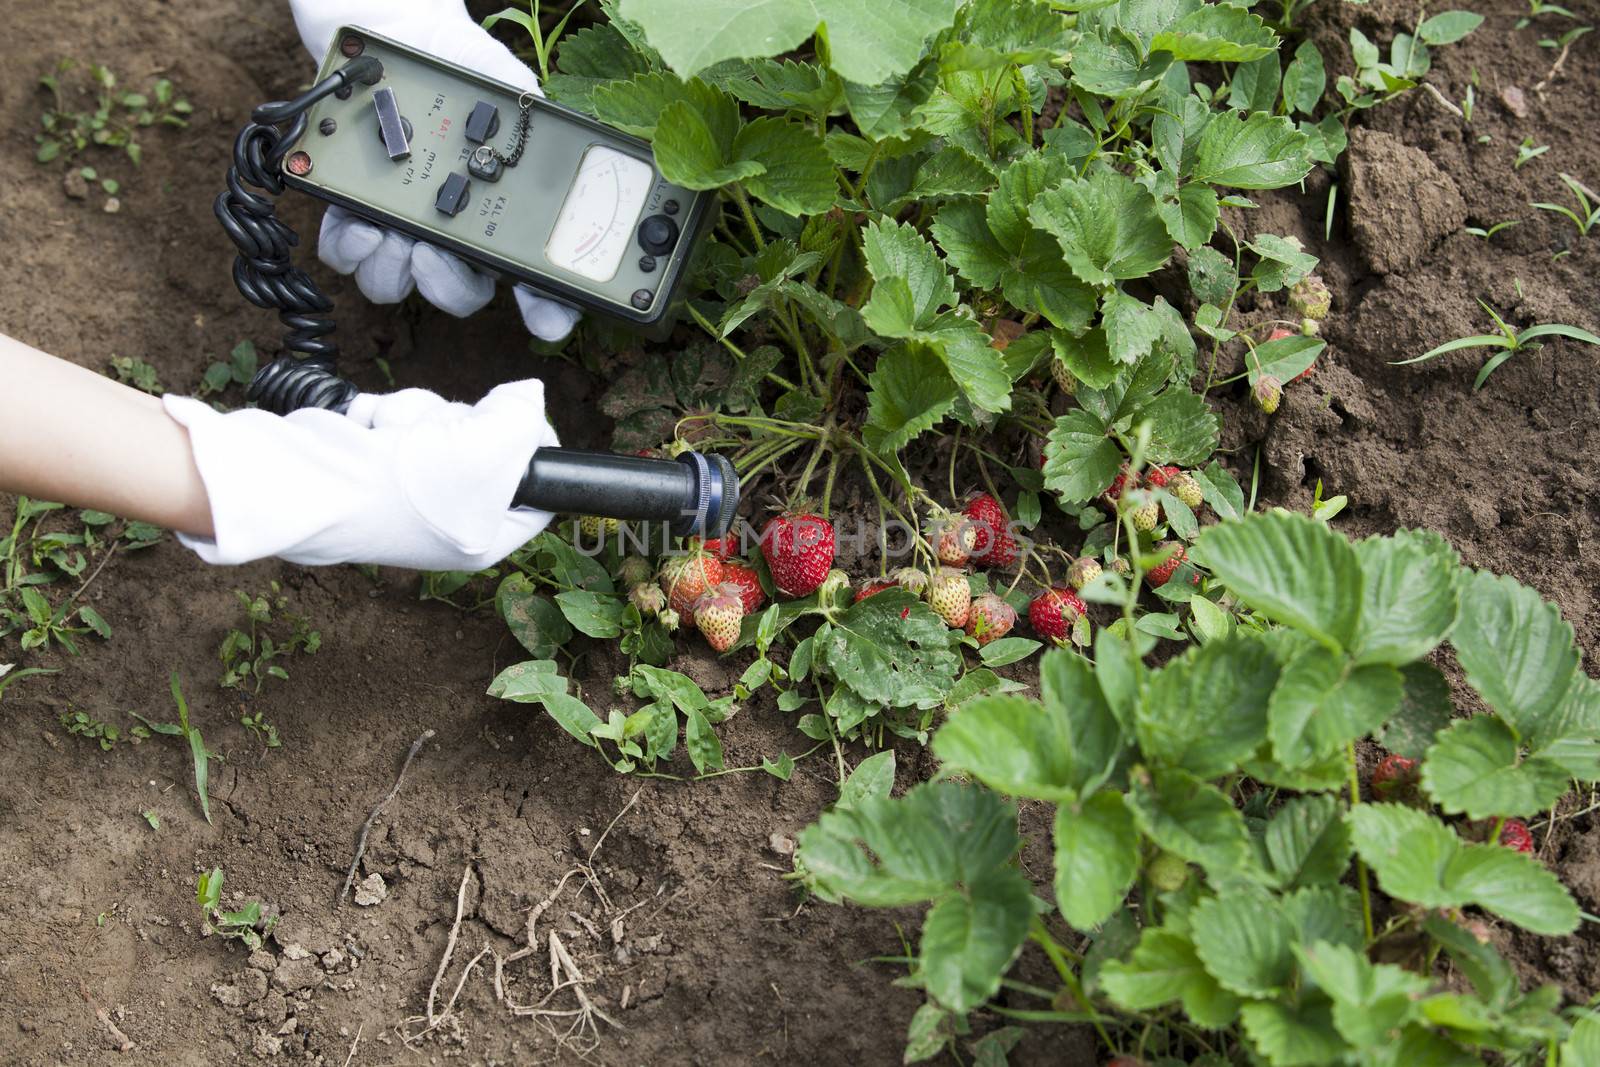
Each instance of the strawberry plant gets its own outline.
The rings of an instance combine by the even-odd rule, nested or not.
[[[497,682],[495,692],[540,703],[586,744],[621,740],[614,766],[651,772],[670,746],[665,715],[655,715],[656,745],[631,701],[612,710],[631,735],[570,692],[554,657],[575,634],[620,641],[633,666],[664,667],[679,635],[695,631],[702,600],[731,578],[744,590],[738,611],[719,601],[712,649],[757,653],[735,690],[740,701],[766,685],[812,740],[832,744],[843,779],[842,742],[926,737],[937,713],[983,693],[1015,687],[994,671],[1051,643],[1092,647],[1091,602],[1121,609],[1107,625],[1145,651],[1218,619],[1209,599],[1185,630],[1185,606],[1206,580],[1184,547],[1199,534],[1202,507],[1225,519],[1246,511],[1243,491],[1213,456],[1221,427],[1207,400],[1224,349],[1244,349],[1245,388],[1274,398],[1308,372],[1325,345],[1314,334],[1330,303],[1312,257],[1290,237],[1238,234],[1222,212],[1254,207],[1240,192],[1291,186],[1342,151],[1344,111],[1317,116],[1326,81],[1317,51],[1303,44],[1282,70],[1276,34],[1257,14],[1197,0],[1130,0],[1069,15],[1040,0],[941,0],[866,19],[856,5],[836,4],[807,17],[764,14],[707,37],[705,0],[601,0],[605,20],[560,39],[545,87],[555,99],[650,140],[662,173],[681,186],[722,192],[686,313],[702,337],[615,373],[601,409],[616,422],[613,447],[669,455],[690,447],[731,454],[750,497],[771,486],[772,514],[753,518],[732,549],[677,555],[652,542],[627,576],[610,548],[578,565],[560,537],[542,537],[501,587],[500,608],[533,656],[527,690]],[[1286,294],[1301,333],[1233,325],[1236,306],[1251,293]],[[835,531],[834,497],[842,486],[877,519],[869,533]],[[848,539],[877,556],[878,572],[852,577],[833,568]],[[1471,27],[1447,18],[1404,47],[1414,67],[1430,42]],[[542,70],[557,30],[533,33]],[[1024,613],[1037,640],[1010,634]],[[579,544],[613,537],[594,522]],[[625,676],[616,693],[649,699]],[[942,473],[922,459],[929,449],[947,459]],[[1193,329],[1210,343],[1205,374]],[[1198,304],[1192,327],[1178,308]]]
[[[929,903],[911,980],[926,991],[933,1018],[963,1017],[1008,987],[1004,1016],[1091,1024],[1114,1053],[1218,1064],[1473,1063],[1490,1050],[1513,1062],[1583,1063],[1600,1026],[1582,1013],[1563,1013],[1556,986],[1524,991],[1488,938],[1488,923],[1548,936],[1571,935],[1581,919],[1577,904],[1537,857],[1537,838],[1520,819],[1548,809],[1573,783],[1600,780],[1600,686],[1582,672],[1570,625],[1533,591],[1509,579],[1467,569],[1437,535],[1408,531],[1351,543],[1318,521],[1278,512],[1221,524],[1204,533],[1193,548],[1235,599],[1274,624],[1267,631],[1236,627],[1153,669],[1121,637],[1102,631],[1090,658],[1061,649],[1042,660],[1040,699],[986,694],[955,709],[931,742],[946,771],[974,784],[943,780],[833,810],[800,835],[796,868],[819,896],[879,907]],[[1010,797],[1054,806],[1054,899],[1042,900],[1015,860],[1022,841]],[[1356,749],[1370,740],[1419,770],[1420,793],[1409,806],[1384,788],[1362,795]],[[1059,990],[1008,981],[1004,974],[1029,942],[1040,947],[1059,980]],[[1475,696],[1462,715],[1432,654],[1447,641]],[[1466,981],[1446,982],[1445,960]]]

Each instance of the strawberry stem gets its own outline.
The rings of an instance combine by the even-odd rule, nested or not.
[[[1358,886],[1361,899],[1366,941],[1370,945],[1375,939],[1368,874],[1364,861],[1357,855],[1356,859]],[[1360,803],[1360,787],[1358,767],[1354,742],[1348,742],[1347,747],[1350,802],[1352,810]]]

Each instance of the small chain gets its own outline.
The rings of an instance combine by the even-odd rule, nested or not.
[[[519,99],[519,113],[513,134],[514,146],[509,154],[504,154],[487,144],[481,145],[474,151],[474,156],[480,164],[487,163],[490,158],[508,168],[513,167],[519,162],[527,146],[528,140],[528,132],[531,120],[533,93],[525,91]]]

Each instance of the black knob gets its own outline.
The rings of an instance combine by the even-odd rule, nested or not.
[[[677,223],[664,215],[653,215],[644,219],[638,230],[638,242],[645,251],[653,255],[664,255],[670,252],[677,241],[679,230]]]

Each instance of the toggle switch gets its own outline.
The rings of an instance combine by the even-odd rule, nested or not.
[[[385,87],[373,92],[373,102],[384,147],[391,161],[398,162],[409,158],[410,154],[408,123],[401,117],[393,88]]]
[[[498,109],[488,102],[480,100],[475,104],[466,121],[464,136],[470,143],[483,144],[495,136],[499,127]]]
[[[465,207],[470,196],[470,182],[466,175],[460,172],[452,172],[446,179],[436,197],[435,206],[438,211],[452,217],[458,214]]]

